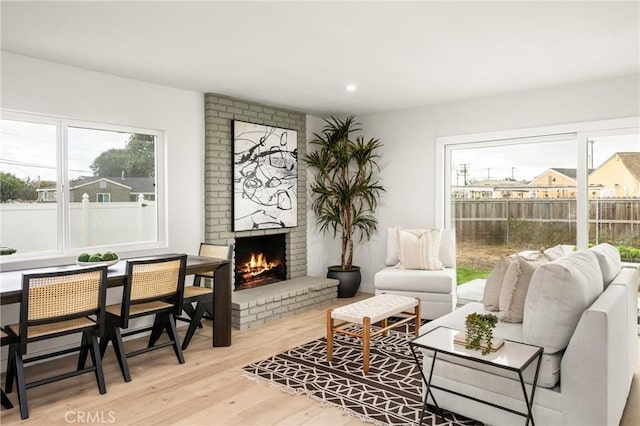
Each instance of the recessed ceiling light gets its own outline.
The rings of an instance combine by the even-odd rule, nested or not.
[[[345,86],[345,90],[349,92],[357,91],[356,90],[357,88],[355,84],[349,84]]]

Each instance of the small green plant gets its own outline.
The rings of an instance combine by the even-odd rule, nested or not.
[[[486,346],[482,350],[482,354],[485,355],[489,354],[492,348],[493,330],[498,321],[498,317],[492,314],[483,314],[473,313],[466,316],[465,327],[466,325],[466,339],[467,343],[465,347],[468,349],[472,349],[479,350],[481,347],[481,342],[486,340]]]
[[[620,254],[622,261],[632,262],[636,262],[640,261],[640,249],[634,248],[634,247],[619,245],[617,248]]]

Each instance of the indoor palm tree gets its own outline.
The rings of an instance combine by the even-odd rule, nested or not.
[[[353,134],[361,131],[360,124],[355,122],[355,116],[350,116],[345,119],[335,118],[325,119],[326,124],[321,133],[314,133],[315,138],[311,143],[318,148],[305,157],[306,164],[315,171],[315,177],[310,186],[312,193],[312,207],[318,224],[322,232],[341,236],[341,266],[330,266],[328,275],[340,279],[339,297],[349,297],[355,294],[360,283],[359,267],[353,265],[353,255],[354,239],[369,239],[377,227],[377,219],[374,215],[379,197],[385,190],[380,183],[377,151],[382,146],[379,139],[365,140],[364,136],[358,136],[353,139]],[[347,289],[342,278],[346,273],[353,272],[357,277],[355,288]]]

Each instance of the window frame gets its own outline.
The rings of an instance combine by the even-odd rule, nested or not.
[[[0,257],[0,265],[3,269],[30,268],[67,263],[88,248],[70,248],[70,206],[68,162],[68,128],[73,127],[118,132],[146,134],[155,136],[155,188],[157,212],[156,241],[139,242],[89,247],[97,251],[112,250],[122,254],[130,252],[141,256],[156,249],[168,247],[168,222],[166,154],[166,138],[163,130],[84,120],[19,111],[0,109],[0,118],[6,120],[19,121],[56,126],[56,178],[57,184],[55,193],[57,217],[57,246],[55,250],[33,253],[17,254]]]
[[[577,176],[576,201],[576,233],[577,237],[576,246],[581,249],[587,248],[589,235],[588,220],[588,139],[598,136],[605,136],[631,132],[638,132],[640,128],[640,117],[628,117],[606,120],[571,123],[551,126],[528,128],[445,137],[436,137],[435,150],[435,165],[436,177],[435,200],[436,211],[435,215],[436,227],[451,228],[451,194],[449,189],[451,184],[449,167],[451,150],[455,148],[465,148],[499,146],[507,144],[517,144],[525,142],[535,143],[575,136],[576,142]]]

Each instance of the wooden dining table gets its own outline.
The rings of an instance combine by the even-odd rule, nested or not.
[[[231,268],[229,259],[221,259],[187,255],[186,275],[213,272],[214,276],[213,292],[214,298],[213,323],[213,332],[212,343],[214,347],[231,346]],[[20,303],[22,294],[22,274],[61,271],[80,268],[76,265],[63,265],[51,267],[13,270],[0,272],[0,305]],[[107,287],[115,287],[124,286],[126,275],[126,260],[122,259],[114,265],[108,267]],[[148,256],[143,259],[150,259],[173,255],[167,254],[165,255]]]

